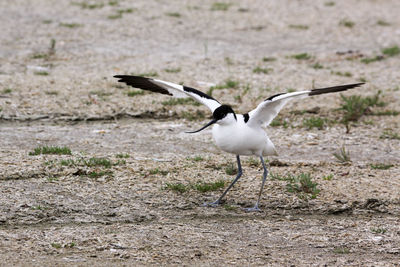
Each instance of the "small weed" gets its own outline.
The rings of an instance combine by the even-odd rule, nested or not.
[[[196,156],[192,158],[187,158],[190,160],[197,162],[203,161],[205,159],[201,156]]]
[[[189,187],[181,183],[166,183],[165,188],[163,189],[174,191],[181,193],[183,193],[187,191],[188,191]]]
[[[309,26],[308,25],[296,24],[291,24],[290,23],[289,28],[300,30],[305,30],[309,29]]]
[[[205,192],[214,191],[219,190],[219,189],[224,187],[225,185],[225,181],[223,180],[219,180],[219,181],[208,183],[203,182],[199,182],[193,185],[193,188],[196,190],[204,193]]]
[[[253,73],[257,73],[258,74],[260,73],[267,74],[269,73],[274,70],[271,68],[265,68],[257,67],[253,69]]]
[[[234,81],[234,80],[229,79],[225,81],[225,83],[217,85],[211,88],[216,89],[225,89],[230,88],[237,89],[239,85],[239,82],[238,81]]]
[[[47,20],[43,20],[42,23],[45,24],[51,24],[52,22],[52,20],[46,19]]]
[[[278,60],[274,57],[263,57],[262,60],[264,62],[272,62]]]
[[[372,164],[370,165],[372,169],[386,170],[389,169],[395,165],[391,164],[386,164],[382,163],[378,163],[376,164]]]
[[[90,167],[98,166],[102,166],[106,168],[111,168],[112,164],[113,165],[111,161],[110,160],[106,158],[102,158],[92,157],[87,160],[83,159],[82,160],[83,165]]]
[[[325,176],[321,179],[328,181],[332,180],[333,176],[333,174],[330,174]]]
[[[238,171],[236,167],[233,163],[229,163],[225,168],[225,173],[228,175],[236,175]]]
[[[165,101],[162,102],[162,105],[167,106],[183,105],[187,105],[200,106],[200,103],[196,101],[191,98],[170,98],[169,100]]]
[[[331,1],[327,1],[329,2],[325,2],[324,5],[330,7],[335,5],[335,2]]]
[[[72,166],[76,165],[76,163],[73,159],[69,159],[65,160],[64,159],[60,161],[60,165],[63,166]]]
[[[230,211],[236,211],[238,208],[234,206],[226,204],[223,205],[225,206],[223,206],[225,210]]]
[[[225,57],[225,59],[224,59],[226,64],[229,65],[234,65],[234,64],[233,60],[229,57]]]
[[[310,66],[313,68],[316,69],[323,69],[324,68],[322,64],[321,66],[321,64],[317,62],[318,63],[316,63]]]
[[[179,18],[181,17],[181,14],[177,12],[169,12],[165,14],[167,15],[167,16]]]
[[[98,9],[103,7],[105,5],[102,3],[96,3],[80,2],[73,2],[72,5],[80,6],[83,9]]]
[[[97,178],[107,175],[111,176],[114,173],[111,171],[91,171],[86,174],[91,178]]]
[[[260,166],[260,162],[256,159],[252,157],[250,157],[247,161],[247,164],[248,162],[249,166],[256,167]]]
[[[344,19],[340,21],[339,24],[341,26],[347,27],[349,28],[353,28],[355,25],[356,24],[352,21],[345,19]]]
[[[206,117],[204,112],[200,110],[196,110],[196,112],[188,111],[183,111],[179,114],[181,118],[182,118],[186,119],[190,121],[201,120],[205,118]]]
[[[33,152],[29,152],[29,155],[34,155],[47,154],[66,155],[71,155],[71,151],[68,147],[48,146],[43,146],[35,148]]]
[[[312,56],[307,53],[299,53],[301,54],[297,54],[290,56],[293,58],[297,60],[308,60],[312,58]]]
[[[119,1],[115,0],[110,0],[108,3],[109,6],[117,6],[119,3]]]
[[[145,91],[141,90],[131,90],[127,92],[127,96],[132,97],[139,95],[144,95],[145,93]]]
[[[158,168],[156,168],[154,169],[149,170],[149,174],[151,175],[160,174],[164,176],[168,174],[170,172],[165,170],[161,170]]]
[[[333,252],[337,254],[349,254],[350,252],[350,250],[348,248],[344,247],[336,247],[338,248],[334,248]]]
[[[47,177],[47,181],[51,183],[55,181],[58,181],[58,177]]]
[[[33,54],[31,58],[34,59],[40,59],[47,58],[48,56],[47,54],[43,53],[35,53],[37,54]]]
[[[346,151],[346,149],[344,145],[339,149],[339,152],[332,153],[339,162],[344,163],[351,162],[350,155],[348,151]]]
[[[47,208],[40,205],[36,205],[38,206],[32,206],[32,210],[43,210],[47,209]]]
[[[82,24],[74,23],[61,23],[59,24],[61,27],[72,28],[77,28],[83,26]]]
[[[385,130],[381,136],[380,135],[380,139],[391,139],[400,140],[400,136],[399,134],[394,132],[390,130]]]
[[[315,199],[318,195],[321,189],[317,189],[317,183],[313,182],[311,177],[309,173],[302,173],[296,176],[290,174],[283,176],[276,174],[271,173],[269,177],[273,180],[287,181],[286,187],[288,192],[296,193],[299,198],[303,200]]]
[[[158,77],[158,73],[154,71],[149,71],[151,72],[141,73],[136,73],[138,74],[133,73],[131,74],[135,76],[146,77]]]
[[[107,18],[111,20],[120,19],[122,18],[122,14],[120,13],[116,13],[118,14],[115,14],[107,16]]]
[[[315,127],[316,128],[319,130],[322,130],[326,121],[326,119],[323,119],[319,117],[312,117],[303,120],[303,126],[310,130],[311,129]]]
[[[285,129],[288,128],[289,124],[288,123],[285,119],[283,119],[280,117],[276,117],[269,125],[269,126],[274,127],[276,127],[281,126],[285,128]]]
[[[13,91],[12,90],[11,88],[6,88],[2,90],[2,93],[5,94],[9,94]]]
[[[64,248],[72,248],[76,246],[77,245],[73,242],[71,242],[66,244],[65,243]]]
[[[390,26],[391,24],[383,20],[378,20],[376,24],[380,26]]]
[[[48,76],[49,74],[49,72],[45,71],[35,71],[34,73],[35,75],[44,76]]]
[[[373,57],[367,58],[365,58],[361,59],[361,62],[367,64],[374,63],[372,62],[380,61],[384,59],[384,57],[380,55],[378,55]]]
[[[338,76],[347,77],[351,77],[354,75],[350,72],[346,72],[336,71],[331,71],[331,74],[337,75]]]
[[[231,5],[230,3],[216,2],[212,4],[211,9],[213,11],[227,11]]]
[[[386,110],[384,111],[372,112],[371,115],[380,116],[396,116],[400,114],[400,112],[395,110]]]
[[[45,94],[48,95],[57,95],[60,93],[57,91],[45,91]]]
[[[62,245],[58,243],[51,243],[51,246],[54,248],[58,249],[62,248]]]
[[[131,156],[129,154],[125,153],[119,153],[121,154],[116,154],[116,157],[119,158],[128,158]]]
[[[169,73],[179,73],[181,70],[181,68],[167,68],[163,70],[166,72]]]
[[[400,54],[400,48],[396,45],[394,46],[382,49],[381,52],[385,55],[389,57],[395,56]]]
[[[384,228],[380,228],[381,227],[377,228],[373,228],[369,229],[372,230],[370,231],[376,234],[384,234],[388,231]]]

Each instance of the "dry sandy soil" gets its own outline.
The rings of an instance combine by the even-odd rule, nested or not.
[[[398,115],[384,116],[370,115],[386,111],[399,111],[400,55],[382,57],[382,49],[400,44],[400,2],[395,0],[333,1],[226,1],[216,6],[214,1],[111,1],[1,0],[0,8],[0,266],[135,265],[256,265],[399,266],[400,250],[400,120]],[[216,208],[201,207],[204,202],[215,200],[223,190],[200,192],[193,187],[182,193],[167,188],[168,184],[188,186],[201,182],[212,183],[222,179],[227,183],[234,177],[226,173],[235,157],[221,152],[212,144],[210,131],[192,135],[185,134],[184,130],[195,129],[208,120],[207,109],[189,104],[168,105],[168,97],[149,93],[141,94],[136,90],[117,84],[114,74],[144,74],[194,87],[204,91],[229,79],[238,83],[238,87],[214,90],[212,96],[232,105],[239,112],[246,112],[270,95],[281,92],[362,81],[366,81],[365,85],[343,95],[374,96],[379,90],[386,107],[374,107],[347,131],[341,121],[343,111],[338,110],[342,102],[340,95],[317,97],[289,104],[278,117],[285,124],[266,129],[279,152],[279,156],[269,158],[270,172],[276,176],[310,174],[320,191],[315,199],[305,200],[287,190],[287,181],[269,178],[264,189],[260,213],[246,213],[243,208],[253,206],[261,181],[262,169],[255,159],[243,157],[244,176],[227,196],[225,204]],[[36,148],[44,145],[70,147],[72,155],[28,155]],[[317,116],[332,122],[322,129],[304,127],[303,120]],[[351,162],[344,164],[337,161],[333,155],[343,145],[349,150]],[[112,166],[87,166],[90,158],[103,158],[111,160]],[[306,52],[311,58],[296,59],[292,56]],[[376,57],[380,59],[367,64],[361,60]]]

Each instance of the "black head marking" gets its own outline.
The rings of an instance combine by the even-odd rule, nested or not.
[[[265,101],[270,100],[271,100],[276,97],[282,95],[286,93],[278,93],[280,94],[275,94],[275,95],[268,97],[270,98],[265,99]]]
[[[234,116],[236,121],[236,115],[231,106],[227,105],[221,105],[221,106],[214,110],[213,114],[213,118],[217,120],[220,120],[224,118],[227,114],[232,113]]]

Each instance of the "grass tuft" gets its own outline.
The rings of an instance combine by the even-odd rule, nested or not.
[[[169,100],[165,101],[162,102],[162,105],[167,106],[183,105],[187,105],[200,106],[200,103],[196,101],[191,98],[170,98]]]
[[[381,52],[385,55],[390,57],[399,55],[400,53],[400,48],[396,45],[394,46],[382,49]]]
[[[301,54],[297,54],[290,56],[293,58],[297,60],[308,60],[312,58],[312,56],[307,53],[299,53]]]
[[[400,136],[399,134],[394,132],[390,130],[385,130],[380,137],[380,139],[389,139],[400,140]]]
[[[265,68],[257,67],[253,69],[253,73],[261,74],[259,73],[267,74],[271,72],[272,71],[274,70],[271,68]]]
[[[296,24],[291,24],[290,23],[289,28],[300,30],[305,30],[309,29],[309,26],[308,25]]]
[[[372,169],[386,170],[389,169],[395,165],[392,164],[376,163],[377,164],[372,164],[370,165]]]
[[[203,182],[199,182],[193,185],[193,188],[196,190],[204,193],[205,192],[214,191],[219,190],[219,189],[224,187],[225,185],[225,181],[223,180],[217,180],[219,181],[207,183]]]
[[[181,183],[166,183],[165,188],[163,189],[174,191],[176,192],[183,193],[189,190],[189,187]]]
[[[339,24],[340,26],[349,27],[347,28],[352,28],[356,25],[355,24],[354,22],[347,19],[344,19],[340,21]]]
[[[282,176],[278,174],[272,174],[271,172],[270,176],[272,180],[278,180],[287,182],[286,187],[287,191],[292,193],[296,193],[299,198],[303,200],[315,199],[318,195],[320,191],[317,187],[317,183],[312,181],[311,175],[308,173],[302,173],[296,176],[291,174],[285,175],[287,176]]]
[[[310,129],[315,128],[319,129],[317,130],[321,130],[323,129],[325,125],[326,119],[325,119],[318,117],[312,117],[303,120],[303,126],[310,130]]]
[[[227,11],[230,7],[233,4],[220,2],[216,2],[212,4],[211,9],[213,11]]]
[[[350,155],[348,151],[346,151],[346,149],[344,145],[339,149],[339,152],[337,152],[333,153],[333,154],[338,161],[342,163],[344,163],[351,162]]]
[[[66,147],[50,146],[41,146],[36,148],[35,148],[33,152],[29,152],[29,155],[36,155],[45,154],[62,155],[71,155],[71,151],[70,148]]]

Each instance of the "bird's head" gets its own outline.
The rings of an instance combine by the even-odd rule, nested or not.
[[[213,111],[213,119],[208,123],[198,130],[185,133],[196,133],[201,131],[215,123],[222,125],[224,125],[232,123],[237,120],[236,115],[231,106],[227,105],[222,105]]]

